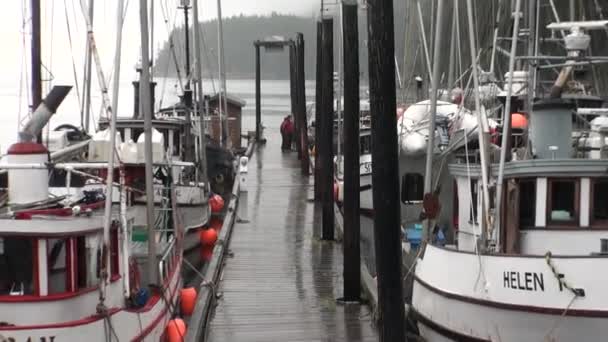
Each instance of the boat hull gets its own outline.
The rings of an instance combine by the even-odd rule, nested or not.
[[[573,287],[584,290],[584,296],[578,296],[560,284],[544,257],[498,256],[477,255],[427,246],[424,258],[417,263],[413,288],[412,311],[418,321],[422,336],[429,341],[562,341],[605,341],[608,334],[608,299],[604,290],[607,279],[593,271],[608,266],[608,259],[600,257],[560,258],[556,257],[549,260],[562,278],[571,283]]]

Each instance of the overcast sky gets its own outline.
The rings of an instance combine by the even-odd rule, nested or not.
[[[74,82],[74,66],[81,82],[85,47],[86,27],[80,0],[42,0],[43,64],[52,72],[56,82]],[[0,88],[13,85],[18,88],[21,75],[25,75],[22,67],[24,58],[29,58],[30,23],[29,18],[29,8],[22,8],[30,5],[30,0],[3,0],[0,15],[0,44],[3,50],[0,56]],[[319,6],[319,0],[222,0],[223,17],[244,14],[268,14],[273,11],[308,16],[312,15]],[[119,0],[95,0],[94,31],[106,78],[111,73],[116,32],[116,10]],[[139,0],[125,0],[128,4],[125,25],[123,32],[123,48],[121,68],[121,80],[131,80],[134,76],[133,68],[139,57],[140,36],[139,31]],[[154,47],[158,49],[167,37],[167,27],[165,23],[162,9],[166,7],[171,27],[183,25],[183,14],[176,15],[176,8],[181,0],[154,0],[155,12]],[[201,19],[205,20],[217,18],[217,0],[199,0]]]

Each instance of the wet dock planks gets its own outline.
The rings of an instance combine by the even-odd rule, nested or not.
[[[280,151],[279,137],[272,136],[267,145],[258,148],[250,161],[247,179],[248,194],[241,198],[240,206],[247,206],[247,222],[237,222],[234,228],[230,249],[234,254],[226,263],[221,281],[218,285],[218,305],[213,315],[207,340],[215,342],[228,341],[378,341],[369,308],[364,305],[340,305],[335,300],[342,296],[342,251],[339,243],[319,241],[316,233],[320,228],[320,215],[315,214],[315,204],[308,201],[312,187],[312,180],[301,176],[296,153],[284,153]]]

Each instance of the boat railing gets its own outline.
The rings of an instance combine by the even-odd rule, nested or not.
[[[160,280],[164,280],[168,278],[173,272],[175,268],[176,263],[179,259],[180,256],[179,249],[177,245],[177,239],[173,236],[171,236],[165,250],[161,256],[158,265],[158,272]]]

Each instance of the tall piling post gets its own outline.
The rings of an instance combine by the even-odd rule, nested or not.
[[[317,22],[316,62],[316,69],[315,102],[315,127],[314,131],[315,135],[314,148],[315,153],[314,166],[314,194],[315,200],[320,201],[322,196],[321,187],[321,174],[319,152],[320,139],[321,131],[320,118],[322,98],[322,83],[321,78],[323,66],[322,65],[323,60],[322,57],[322,22],[321,20]]]
[[[395,116],[396,110],[396,96],[395,81],[393,0],[368,0],[368,36],[370,109],[372,114],[372,181],[373,185],[375,257],[377,273],[380,341],[405,341],[405,333],[404,324],[405,318],[403,296],[399,193],[397,131]]]
[[[300,120],[298,137],[301,148],[302,155],[301,166],[303,175],[309,175],[310,171],[310,165],[308,145],[308,133],[306,109],[305,67],[305,42],[303,33],[297,33],[296,38],[296,70],[297,78],[296,89],[298,101],[296,110],[299,114],[299,120]]]
[[[255,113],[256,117],[255,136],[256,142],[261,142],[261,78],[260,55],[260,46],[259,41],[254,42],[255,52],[256,66],[255,91],[255,98],[256,104]]]
[[[298,116],[299,114],[297,111],[298,101],[298,97],[296,85],[297,83],[297,59],[296,46],[295,41],[290,41],[289,46],[289,58],[290,80],[290,87],[291,109],[291,113],[293,118],[294,128],[293,143],[295,143],[296,149],[298,155],[298,159],[301,159],[301,151],[298,139],[299,125],[300,124]]]
[[[322,104],[320,116],[321,126],[321,137],[319,146],[321,179],[322,203],[322,240],[333,240],[334,238],[333,181],[333,103],[334,99],[333,86],[333,73],[334,69],[333,52],[333,18],[323,18],[322,37],[322,73],[321,77],[322,83]]]
[[[361,292],[360,279],[360,218],[359,214],[360,204],[360,171],[359,130],[360,125],[359,86],[359,57],[357,0],[342,0],[343,23],[343,51],[352,52],[343,54],[344,76],[344,202],[344,236],[343,240],[344,248],[344,301],[358,301]]]

